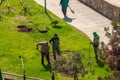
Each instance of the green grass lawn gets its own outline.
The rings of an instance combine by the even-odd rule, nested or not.
[[[49,41],[52,36],[53,38],[54,33],[57,33],[60,39],[60,43],[61,51],[69,50],[72,51],[80,51],[85,55],[85,59],[84,57],[83,61],[85,65],[85,66],[89,68],[89,65],[87,65],[88,59],[89,45],[90,39],[82,32],[76,29],[64,21],[53,14],[51,12],[47,11],[50,17],[54,20],[58,20],[60,22],[54,27],[52,23],[51,25],[51,20],[45,13],[44,8],[37,4],[32,0],[26,1],[32,6],[29,10],[32,15],[28,15],[28,13],[25,17],[22,13],[20,13],[22,8],[20,5],[19,0],[11,0],[9,4],[10,4],[10,6],[13,11],[13,13],[7,13],[6,2],[3,2],[3,3],[0,7],[1,14],[3,18],[2,17],[2,21],[0,21],[0,66],[3,72],[8,72],[18,74],[22,74],[22,72],[21,61],[19,57],[21,54],[24,58],[24,61],[26,73],[27,76],[35,77],[47,80],[51,80],[51,74],[49,70],[47,72],[45,69],[40,63],[41,63],[40,59],[41,59],[40,53],[36,50],[36,43],[40,41]],[[92,61],[92,69],[95,69],[95,73],[93,74],[89,72],[85,77],[81,77],[82,80],[97,80],[97,78],[98,76],[103,77],[107,76],[111,73],[105,70],[108,68],[106,65],[101,67],[95,61],[93,57],[94,57],[93,49],[91,46],[91,53],[90,53]],[[29,26],[34,29],[33,30],[32,32],[18,32],[18,28],[16,27],[19,25],[24,25]],[[38,32],[37,28],[42,29],[46,27],[46,25],[49,29],[47,33],[42,33]],[[68,78],[60,76],[62,75],[57,74],[56,75],[57,80],[71,80]],[[50,49],[50,52],[52,52],[52,49]],[[32,21],[32,23],[30,22],[28,21]]]

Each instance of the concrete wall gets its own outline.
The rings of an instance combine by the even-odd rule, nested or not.
[[[115,19],[120,20],[120,7],[114,5],[109,3],[110,2],[106,2],[105,0],[78,0],[87,5],[98,12],[110,19],[113,20]]]

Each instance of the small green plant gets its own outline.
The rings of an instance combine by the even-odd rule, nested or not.
[[[85,72],[84,68],[84,64],[82,62],[83,54],[81,52],[77,51],[73,52],[67,55],[69,57],[66,57],[58,58],[54,64],[53,65],[54,70],[56,70],[58,72],[66,74],[66,75],[74,77],[74,80],[78,80],[78,74],[84,75],[84,70]]]
[[[117,20],[113,20],[111,24],[113,25],[111,26],[116,26],[117,24]]]
[[[119,80],[120,78],[116,76],[118,76],[120,72],[120,25],[117,24],[119,23],[115,20],[112,21],[113,29],[111,34],[110,32],[111,37],[109,37],[110,41],[109,42],[109,46],[108,44],[107,46],[111,48],[111,49],[105,47],[106,45],[104,45],[103,46],[103,50],[102,48],[103,52],[104,54],[105,52],[105,58],[104,58],[106,63],[109,64],[112,70],[118,70],[114,72],[116,73],[111,77],[106,80]],[[107,34],[107,31],[106,32]]]
[[[30,13],[31,3],[30,2],[32,1],[27,2],[29,1],[24,0],[20,0],[20,4],[22,7],[22,9],[20,13],[24,14],[25,15],[30,14],[28,15],[33,15]]]

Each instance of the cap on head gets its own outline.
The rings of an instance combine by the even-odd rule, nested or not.
[[[98,34],[95,32],[93,32],[93,35]]]
[[[48,42],[45,42],[45,44],[48,44]]]
[[[57,34],[54,34],[54,36],[57,36]]]

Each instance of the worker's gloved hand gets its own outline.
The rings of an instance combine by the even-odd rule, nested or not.
[[[93,44],[93,42],[90,42],[90,44]]]
[[[52,45],[53,47],[53,43],[49,43]]]
[[[38,47],[35,48],[38,50]]]

